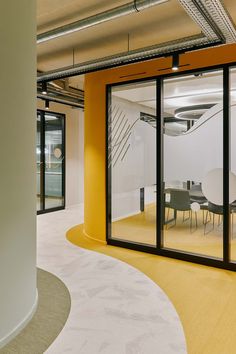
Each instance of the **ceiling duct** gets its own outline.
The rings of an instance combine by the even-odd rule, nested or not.
[[[209,41],[206,37],[201,35],[196,36],[188,37],[184,39],[168,42],[164,44],[144,48],[130,51],[112,56],[107,57],[96,60],[86,62],[52,71],[47,71],[49,72],[38,74],[37,82],[50,81],[67,77],[84,74],[90,72],[96,71],[113,67],[118,66],[125,65],[134,62],[141,61],[163,56],[167,54],[171,54],[177,51],[185,51],[193,49],[197,49],[215,44],[220,43],[219,40]]]
[[[131,2],[126,4],[106,11],[89,17],[75,22],[59,27],[40,34],[37,37],[37,44],[44,42],[78,31],[83,30],[90,27],[124,16],[137,12],[139,12],[146,9],[160,4],[170,0],[135,0]]]

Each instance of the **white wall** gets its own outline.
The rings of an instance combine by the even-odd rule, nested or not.
[[[83,161],[84,149],[84,134],[83,130],[84,124],[84,112],[80,109],[75,109],[68,106],[52,102],[50,102],[50,111],[60,113],[66,114],[66,207],[72,206],[83,202],[84,180],[84,165]],[[45,105],[42,100],[38,99],[38,109],[45,109]]]
[[[36,162],[35,154],[36,121],[36,32],[36,0],[6,1],[0,1],[0,33],[2,49],[0,58],[1,76],[1,87],[0,102],[1,110],[0,151],[1,170],[0,197],[1,201],[0,206],[0,347],[4,345],[20,331],[32,317],[37,305],[36,274]]]

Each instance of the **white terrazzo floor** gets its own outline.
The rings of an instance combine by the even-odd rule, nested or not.
[[[73,226],[83,222],[83,205],[65,210],[38,216],[38,267],[53,273],[63,281],[70,291],[72,302],[71,311],[66,324],[62,331],[46,352],[52,354],[68,353],[81,354],[186,354],[186,343],[181,323],[173,306],[163,291],[150,279],[138,270],[123,262],[105,255],[76,247],[67,241],[64,233]]]

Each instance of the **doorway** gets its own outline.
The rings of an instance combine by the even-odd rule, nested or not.
[[[36,148],[37,168],[37,214],[64,209],[65,207],[65,116],[62,114],[37,110],[37,144]]]

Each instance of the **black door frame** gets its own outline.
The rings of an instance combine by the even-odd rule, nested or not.
[[[40,202],[41,210],[37,210],[37,215],[61,210],[65,209],[65,195],[66,191],[65,184],[65,179],[66,163],[65,159],[66,155],[65,144],[66,117],[65,114],[56,112],[37,109],[37,116],[40,116],[40,146],[41,144],[40,153]],[[50,208],[45,208],[45,116],[46,114],[60,117],[62,120],[62,153],[64,157],[62,161],[62,193],[63,203],[61,206]]]
[[[108,244],[121,247],[168,257],[219,268],[231,270],[236,270],[236,263],[230,260],[230,232],[231,226],[230,217],[229,194],[230,149],[230,68],[236,68],[236,63],[225,64],[212,66],[178,72],[152,77],[126,81],[106,85],[106,239]],[[163,114],[162,110],[163,104],[163,84],[165,79],[171,77],[183,76],[191,74],[197,74],[222,69],[223,81],[223,173],[223,241],[222,245],[223,249],[223,260],[217,258],[166,248],[163,247],[163,214],[164,210],[163,175]],[[111,170],[108,165],[109,145],[108,139],[110,126],[109,121],[110,114],[109,109],[111,101],[111,87],[120,86],[126,84],[145,81],[152,81],[156,80],[156,109],[157,127],[156,131],[157,157],[156,165],[157,167],[156,176],[157,180],[156,207],[156,245],[154,246],[125,241],[111,238]]]

